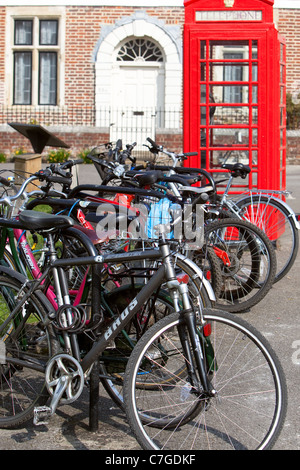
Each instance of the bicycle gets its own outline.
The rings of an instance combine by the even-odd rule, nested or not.
[[[57,315],[61,315],[60,310],[60,303],[57,298],[56,292],[47,280],[41,269],[49,264],[48,258],[53,250],[53,242],[48,240],[42,251],[47,253],[42,267],[38,265],[32,253],[25,236],[25,230],[18,221],[7,219],[0,219],[0,225],[2,229],[2,241],[6,240],[6,235],[10,234],[10,247],[14,248],[12,229],[18,241],[22,241],[20,248],[25,264],[21,272],[23,275],[30,272],[33,279],[42,279],[40,286]],[[104,283],[101,292],[101,301],[110,317],[114,317],[124,302],[129,302],[142,287],[135,279],[142,276],[140,270],[138,273],[126,271],[114,273],[114,262],[110,271],[105,264],[101,274]],[[117,347],[113,353],[103,356],[100,366],[100,379],[106,390],[111,397],[119,406],[123,405],[122,391],[123,382],[122,375],[125,369],[128,353],[135,342],[129,336],[129,331],[123,331],[118,337]],[[193,296],[194,302],[209,306],[215,299],[213,293],[200,270],[190,261],[179,254],[176,258],[177,276],[183,274]],[[130,327],[132,337],[133,329],[136,339],[143,334],[149,324],[172,311],[169,296],[161,289],[145,303]],[[68,270],[68,286],[73,308],[78,318],[84,308],[88,308],[91,283],[89,272],[81,262]],[[99,255],[98,249],[94,244],[94,238],[89,231],[77,228],[77,232],[60,233],[60,238],[63,248],[55,246],[61,256],[65,257],[84,256],[85,250],[82,236],[87,237]],[[17,194],[10,198],[6,197],[4,202],[9,205],[24,196],[25,203],[31,194],[27,194],[25,190],[26,186],[36,179],[51,182],[52,178],[58,179],[44,172],[37,174],[27,179],[22,186]],[[48,216],[37,212],[32,215],[30,230],[34,230],[39,218]],[[103,288],[108,281],[107,275],[108,271],[115,287],[122,285],[121,289],[107,290]],[[25,284],[26,280],[23,276],[13,273],[16,282],[21,282]],[[154,268],[152,267],[150,273],[146,274],[145,280],[150,276]],[[3,178],[2,183],[6,185],[11,184]],[[121,283],[124,276],[127,280],[127,284]],[[3,267],[0,272],[7,273]],[[24,217],[22,210],[19,217]],[[18,260],[15,253],[16,265]],[[139,258],[144,260],[145,256]]]
[[[15,282],[8,274],[8,267],[3,291],[6,295],[6,303],[7,311],[0,327],[0,333],[6,347],[6,356],[5,363],[1,365],[2,387],[2,392],[0,426],[18,426],[30,418],[34,409],[36,422],[43,422],[55,412],[59,403],[70,403],[78,399],[95,362],[153,293],[165,282],[173,302],[177,322],[182,344],[181,357],[185,357],[183,369],[179,364],[174,368],[181,371],[179,377],[172,375],[172,388],[186,380],[191,384],[193,392],[189,394],[184,387],[183,392],[193,397],[193,404],[188,413],[180,414],[176,420],[176,428],[190,425],[203,409],[203,402],[207,403],[215,400],[219,391],[213,387],[211,373],[216,368],[206,365],[214,363],[220,366],[225,357],[218,356],[218,346],[210,342],[209,325],[215,318],[213,312],[208,312],[207,321],[205,311],[195,311],[195,306],[189,299],[187,286],[177,281],[169,245],[164,239],[164,227],[159,227],[160,235],[159,249],[147,251],[147,259],[162,259],[162,264],[138,294],[113,322],[105,325],[105,312],[99,311],[99,282],[93,282],[92,313],[88,327],[84,315],[72,310],[71,316],[69,311],[71,307],[68,298],[68,286],[64,274],[65,267],[87,264],[93,267],[93,274],[97,277],[98,267],[105,263],[144,258],[145,252],[135,252],[99,255],[88,239],[85,240],[90,249],[91,256],[69,259],[57,259],[53,250],[50,265],[39,280],[24,283],[16,296],[11,295]],[[270,447],[277,438],[283,423],[286,407],[286,388],[283,373],[274,354],[269,348],[265,340],[244,325],[244,335],[250,330],[254,345],[267,354],[269,368],[274,381],[272,389],[274,405],[269,429],[265,429],[255,447],[264,448]],[[29,211],[23,211],[18,219],[23,228],[33,227],[37,230],[42,231],[47,230],[51,240],[53,234],[48,232],[54,225],[61,230],[72,230],[73,223],[70,218],[64,216],[42,215],[38,217]],[[65,301],[62,305],[60,315],[53,319],[53,309],[49,309],[47,301],[38,288],[50,270],[56,271],[61,282],[55,287]],[[29,326],[38,328],[38,324],[33,322],[33,314],[38,315],[44,330],[43,340],[50,346],[54,346],[58,343],[55,333],[56,328],[63,329],[63,351],[48,347],[47,355],[31,356],[37,344],[29,334]],[[27,397],[27,409],[11,408],[11,396],[5,404],[7,408],[3,417],[4,401],[7,396],[7,381],[11,387],[16,381],[23,378],[22,387],[18,392],[18,398],[25,404],[24,392],[28,390],[28,376],[31,384],[38,388],[34,396]],[[155,383],[147,377],[139,378],[138,388],[156,394],[158,388],[170,387],[170,375],[156,375]],[[146,362],[167,363],[170,351],[159,347],[159,358],[152,353],[147,354]],[[86,351],[81,351],[79,343],[80,337],[87,329],[96,335]],[[160,333],[167,328],[161,328],[162,323],[159,322],[143,336],[153,345],[158,336],[157,329]],[[167,427],[174,430],[174,417],[167,415],[154,424],[160,430]],[[129,363],[125,375],[125,388],[127,397],[130,386],[131,368]],[[236,326],[240,327],[241,321],[227,314],[229,329]],[[141,422],[149,424],[149,413],[138,411]],[[174,325],[172,314],[167,322],[170,327]],[[234,357],[234,363],[242,361],[242,355]],[[51,400],[49,406],[44,405],[49,394]],[[209,347],[203,347],[203,334]],[[125,407],[130,415],[130,404],[126,402]],[[43,308],[37,309],[36,297]],[[256,418],[251,409],[252,421]],[[213,356],[209,360],[207,350]],[[188,338],[192,341],[193,347],[190,346]],[[256,401],[262,394],[257,393]],[[231,369],[231,362],[226,370]],[[196,329],[196,315],[198,320]],[[145,442],[141,445],[146,448]],[[270,389],[268,395],[270,400]],[[7,416],[9,410],[11,415]]]

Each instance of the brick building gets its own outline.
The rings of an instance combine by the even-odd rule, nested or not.
[[[135,141],[142,145],[148,135],[173,149],[180,149],[182,144],[182,34],[184,19],[183,0],[150,1],[95,1],[59,0],[21,1],[3,0],[0,12],[0,151],[9,154],[21,146],[28,146],[28,141],[7,126],[8,122],[16,121],[30,123],[39,123],[55,133],[70,146],[75,154],[82,149],[121,137],[126,144]],[[274,19],[287,43],[287,91],[292,94],[296,103],[300,85],[300,6],[297,0],[275,0]],[[296,162],[300,155],[298,131],[294,130],[290,137],[288,159]]]

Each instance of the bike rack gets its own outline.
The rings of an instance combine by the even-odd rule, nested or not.
[[[99,387],[100,383],[99,374],[99,361],[96,361],[93,366],[90,376],[90,391],[89,398],[90,396],[89,407],[89,427],[91,432],[96,432],[98,429],[98,414],[99,392]]]

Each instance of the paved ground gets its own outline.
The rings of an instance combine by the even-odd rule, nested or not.
[[[84,393],[79,401],[71,405],[61,407],[48,425],[36,427],[31,424],[21,429],[11,431],[5,430],[0,430],[0,450],[124,450],[139,449],[131,434],[122,412],[115,406],[100,386],[99,419],[99,430],[93,434],[89,430],[89,411],[88,394]],[[281,360],[285,370],[288,386],[289,398],[287,419],[282,433],[275,448],[279,450],[300,450],[300,354],[296,354],[300,349],[300,320],[299,316],[300,298],[300,253],[293,268],[285,278],[274,286],[268,295],[262,302],[243,317],[251,322],[266,336],[273,346]],[[295,211],[300,213],[300,166],[288,166],[287,188],[293,192],[292,198],[288,202]],[[98,182],[98,177],[92,166],[80,166],[80,182]]]

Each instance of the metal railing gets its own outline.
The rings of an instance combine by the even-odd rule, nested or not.
[[[126,108],[98,107],[86,105],[48,106],[34,106],[18,105],[6,107],[2,105],[0,108],[0,124],[5,124],[9,122],[19,122],[52,126],[74,126],[109,127],[116,126],[121,121],[123,126],[126,118],[129,127],[143,126],[147,127],[147,122],[154,122],[155,128],[181,128],[182,124],[182,115],[181,110],[173,109],[161,109],[147,108],[143,109],[139,108]]]

